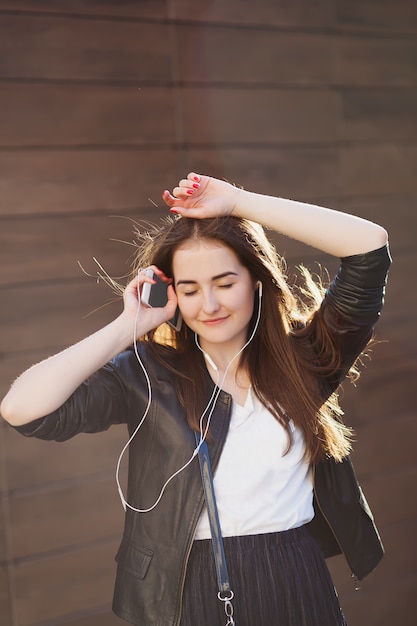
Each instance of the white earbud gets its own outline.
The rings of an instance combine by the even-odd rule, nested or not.
[[[261,281],[257,281],[258,292],[259,298],[262,298],[262,283]]]
[[[198,336],[195,332],[195,342],[198,348],[202,353],[206,360],[213,369],[214,371],[218,372],[218,368],[210,356],[210,355],[205,352],[201,347],[199,341]]]

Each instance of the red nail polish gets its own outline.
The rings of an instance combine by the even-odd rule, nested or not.
[[[193,186],[194,189],[197,189],[201,186],[197,183],[194,183]]]
[[[200,181],[200,177],[198,176],[194,176],[193,179],[198,182]]]
[[[175,208],[171,208],[169,209],[171,213],[178,214],[178,212]]]
[[[190,189],[188,189],[187,192],[187,194],[192,195],[194,192],[194,190]]]

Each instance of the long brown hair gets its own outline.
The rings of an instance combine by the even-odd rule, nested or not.
[[[336,380],[340,364],[340,356],[327,331],[320,310],[320,302],[323,291],[314,284],[308,271],[303,269],[306,286],[304,290],[310,297],[308,302],[296,296],[286,280],[284,263],[260,225],[234,216],[210,219],[166,218],[163,225],[144,232],[138,231],[138,249],[133,269],[154,264],[168,276],[173,277],[172,264],[174,252],[188,240],[209,240],[219,242],[233,250],[255,281],[261,281],[263,286],[262,307],[259,325],[253,339],[242,354],[240,363],[247,368],[254,393],[288,432],[288,450],[292,444],[290,420],[304,433],[307,457],[313,462],[330,455],[339,461],[349,453],[351,432],[341,421],[341,412],[335,393],[326,393],[332,380]],[[154,356],[173,372],[178,395],[184,407],[189,426],[198,431],[200,416],[207,402],[207,373],[202,356],[195,343],[194,333],[184,324],[178,333],[164,325],[164,333],[159,329],[151,331],[143,340],[147,341]],[[258,307],[256,303],[248,333],[253,329]],[[178,358],[172,360],[172,346]]]

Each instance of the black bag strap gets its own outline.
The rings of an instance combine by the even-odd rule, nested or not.
[[[195,433],[196,439],[199,449],[198,455],[204,493],[211,533],[213,550],[218,584],[218,598],[223,602],[226,615],[228,619],[226,626],[234,626],[235,622],[233,616],[233,606],[231,601],[234,596],[230,583],[221,531],[217,506],[214,490],[210,459],[207,445],[205,441],[200,444],[200,437],[198,433]]]

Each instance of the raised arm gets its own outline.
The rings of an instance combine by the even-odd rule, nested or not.
[[[128,284],[123,295],[124,303],[123,312],[112,322],[88,337],[57,354],[29,368],[14,382],[1,404],[0,410],[3,417],[14,426],[25,424],[50,413],[61,406],[84,380],[133,343],[135,323],[138,338],[172,317],[176,306],[176,297],[172,287],[168,288],[169,303],[163,308],[149,308],[139,304],[138,291],[144,282],[153,282],[142,273],[140,279],[136,278]]]
[[[254,221],[287,236],[335,256],[344,257],[368,252],[381,247],[387,243],[387,233],[382,227],[362,218],[331,209],[292,200],[258,194],[238,188],[226,182],[191,172],[187,178],[182,180],[172,193],[165,191],[162,197],[172,211],[186,217],[202,218],[233,215]]]

